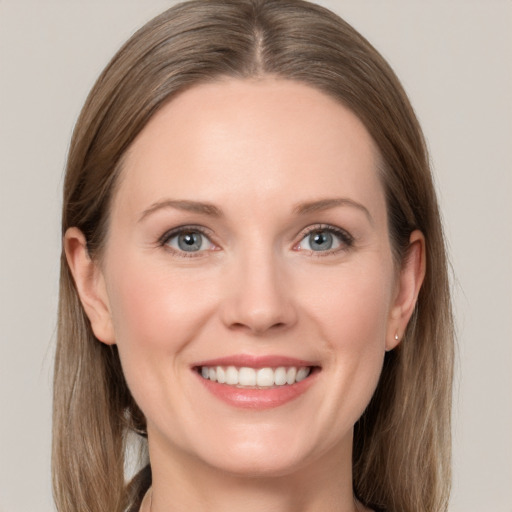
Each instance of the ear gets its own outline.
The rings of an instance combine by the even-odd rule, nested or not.
[[[92,260],[88,252],[85,236],[78,228],[72,227],[67,230],[64,236],[64,248],[67,261],[74,279],[81,302],[87,315],[96,338],[106,344],[115,344],[114,332],[104,277],[98,263]]]
[[[392,306],[386,339],[386,352],[394,349],[400,342],[415,308],[419,292],[425,276],[426,266],[425,241],[424,235],[418,229],[411,233],[409,241],[409,247],[401,266],[398,278],[394,301]]]

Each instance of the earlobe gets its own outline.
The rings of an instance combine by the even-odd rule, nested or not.
[[[104,278],[98,264],[90,258],[85,238],[82,232],[76,226],[67,230],[64,236],[64,248],[68,264],[74,279],[77,290],[83,307],[90,321],[95,336],[105,344],[115,344],[114,332]]]
[[[409,246],[399,274],[395,298],[391,312],[386,341],[386,352],[394,349],[400,342],[406,329],[408,323],[414,311],[420,290],[425,276],[426,266],[425,241],[424,235],[417,229],[410,234]]]

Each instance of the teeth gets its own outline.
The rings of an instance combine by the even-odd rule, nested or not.
[[[280,367],[275,370],[274,375],[274,381],[275,385],[279,386],[283,385],[287,383],[287,372],[286,368],[282,367]]]
[[[237,385],[239,382],[239,375],[238,371],[235,367],[231,366],[229,366],[226,371],[226,383],[230,385]]]
[[[311,367],[302,367],[298,368],[294,367],[284,367],[272,368],[268,367],[257,369],[246,367],[237,368],[233,366],[223,367],[222,366],[210,367],[202,366],[200,372],[203,378],[219,383],[237,386],[266,388],[276,386],[290,385],[303,380],[308,377],[311,371]]]
[[[239,371],[239,384],[243,386],[256,386],[256,372],[253,368],[243,367]]]
[[[225,383],[226,381],[226,373],[223,367],[218,367],[217,366],[216,371],[217,382],[221,383]]]
[[[309,369],[307,368],[301,368],[297,371],[296,378],[295,377],[297,383],[305,379],[309,374]]]
[[[294,383],[296,378],[297,370],[295,367],[292,367],[287,370],[287,376],[286,380],[289,385]]]
[[[256,380],[257,386],[262,387],[268,387],[274,385],[274,371],[270,368],[263,368],[257,370],[256,375]]]

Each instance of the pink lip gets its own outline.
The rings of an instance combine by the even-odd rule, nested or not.
[[[288,367],[292,366],[299,367],[319,366],[316,362],[303,360],[285,356],[274,355],[258,356],[242,354],[229,356],[194,363],[193,367],[208,366],[227,366],[259,368],[269,367],[276,368],[281,366]]]
[[[262,356],[237,355],[199,362],[193,366],[194,373],[206,389],[217,398],[233,407],[256,410],[268,409],[278,407],[298,398],[306,392],[314,383],[319,373],[318,366],[314,362],[281,356]],[[261,368],[266,367],[276,368],[280,366],[310,367],[314,367],[312,373],[305,379],[294,384],[261,389],[251,388],[244,388],[220,383],[203,378],[197,370],[202,366],[226,366]]]

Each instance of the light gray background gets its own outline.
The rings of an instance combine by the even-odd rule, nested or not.
[[[454,294],[457,317],[459,349],[455,402],[454,487],[451,512],[512,512],[512,178],[512,2],[508,0],[327,0],[320,2],[342,15],[367,37],[391,63],[405,85],[423,125],[431,151],[455,273]],[[74,0],[0,0],[0,173],[1,276],[0,413],[0,512],[53,511],[50,483],[51,374],[58,279],[60,193],[65,157],[72,128],[86,95],[98,74],[117,48],[139,25],[174,3],[161,0],[84,1]]]

